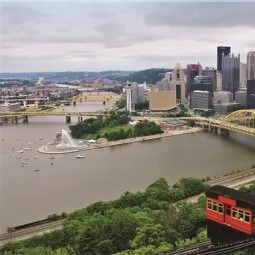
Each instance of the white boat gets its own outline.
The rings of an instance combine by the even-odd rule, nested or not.
[[[39,140],[42,140],[43,138],[44,137],[40,137]]]
[[[22,158],[22,157],[23,156],[19,155],[15,158],[19,159]]]
[[[19,150],[19,151],[16,152],[18,153],[23,153],[24,151],[23,150]]]
[[[30,147],[25,147],[24,150],[32,150],[32,148]]]
[[[28,164],[28,161],[24,161],[26,160],[22,161],[22,164]]]
[[[85,156],[80,154],[76,155],[76,158],[85,158]]]
[[[34,156],[34,159],[38,159],[39,157],[38,156]]]
[[[35,169],[34,172],[38,172],[39,170],[40,169]]]

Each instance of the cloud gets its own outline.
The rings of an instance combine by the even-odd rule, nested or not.
[[[235,53],[240,53],[245,61],[247,51],[255,49],[255,19],[252,18],[255,12],[255,3],[160,3],[65,3],[46,3],[2,3],[0,10],[0,28],[1,36],[0,51],[4,57],[1,60],[0,71],[16,72],[31,71],[92,70],[121,69],[131,70],[161,66],[172,68],[178,61],[184,66],[189,63],[196,63],[200,61],[203,66],[216,66],[216,45],[230,45]]]
[[[255,21],[254,17],[255,9],[255,3],[214,3],[210,2],[202,3],[196,2],[198,3],[157,3],[151,5],[145,12],[148,11],[145,15],[145,20],[146,24],[151,25],[161,25],[177,27],[225,27],[246,26],[250,26],[255,27]]]

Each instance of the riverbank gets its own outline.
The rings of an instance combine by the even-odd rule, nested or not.
[[[155,135],[145,136],[140,137],[130,138],[125,139],[116,141],[106,141],[100,144],[90,144],[90,149],[97,149],[114,146],[125,144],[133,143],[138,142],[147,141],[157,139],[159,139],[172,136],[181,135],[190,133],[194,133],[203,131],[203,129],[201,128],[190,128],[182,130],[177,130],[165,131],[164,133]]]

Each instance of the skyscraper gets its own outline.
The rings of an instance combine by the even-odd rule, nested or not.
[[[240,63],[240,84],[239,88],[246,88],[247,84],[247,65],[248,64]]]
[[[248,72],[247,79],[250,80],[255,79],[255,51],[250,51],[247,55],[247,66]]]
[[[226,91],[230,91],[230,92],[234,93],[238,90],[239,86],[240,68],[240,53],[237,57],[233,54],[230,56],[223,56],[222,61],[222,89]]]
[[[202,67],[199,63],[197,64],[188,64],[187,67],[187,82],[185,90],[185,95],[187,99],[189,94],[190,94],[192,85],[195,77],[199,75],[201,75]]]
[[[227,56],[229,55],[231,51],[231,47],[227,46],[218,46],[217,49],[217,70],[221,72],[222,70],[222,56]]]
[[[207,76],[211,77],[212,81],[212,91],[216,91],[217,87],[217,77],[216,73],[217,71],[213,68],[207,68],[209,67],[205,68],[206,69],[202,70],[202,74],[203,76]]]

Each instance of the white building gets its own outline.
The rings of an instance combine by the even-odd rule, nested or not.
[[[246,88],[247,84],[247,64],[243,63],[240,63],[240,83],[239,88]]]
[[[222,89],[222,74],[221,73],[217,71],[216,74],[216,87],[218,91],[221,91]]]
[[[248,69],[247,79],[250,80],[255,79],[255,51],[250,51],[247,55],[247,71]]]

